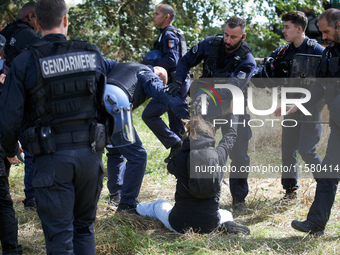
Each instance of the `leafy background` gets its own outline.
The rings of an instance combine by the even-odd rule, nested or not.
[[[241,0],[166,0],[162,2],[175,6],[177,13],[174,25],[180,28],[184,31],[189,48],[207,36],[222,32],[224,23],[230,16],[239,15],[247,20],[247,42],[252,46],[254,57],[262,57],[266,56],[283,42],[278,33],[281,25],[280,16],[283,12],[299,9],[309,10],[314,15],[321,13],[325,6],[324,1],[316,0],[294,1],[280,0],[259,1]],[[142,57],[150,48],[158,33],[152,22],[152,17],[156,3],[151,0],[86,0],[76,6],[69,6],[69,38],[89,41],[96,44],[101,50],[105,57],[119,61],[140,61]],[[0,27],[4,27],[8,21],[15,19],[22,5],[28,1],[22,0],[1,0],[0,11]],[[266,18],[266,22],[260,21],[259,18]]]

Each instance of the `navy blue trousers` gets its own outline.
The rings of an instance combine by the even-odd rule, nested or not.
[[[174,97],[165,91],[165,85],[161,79],[157,77],[154,73],[150,72],[142,72],[138,74],[138,80],[142,87],[145,93],[150,97],[160,102],[171,110],[175,114],[177,118],[182,119],[189,119],[189,115],[188,108],[186,101],[179,95]]]
[[[152,99],[145,108],[142,115],[143,120],[145,123],[155,135],[162,144],[168,149],[176,144],[181,141],[181,134],[184,134],[184,126],[181,120],[176,117],[175,115],[168,107],[154,99]],[[165,123],[160,116],[167,112],[168,112],[169,124],[169,128]]]
[[[291,171],[287,172],[283,171],[282,176],[281,182],[284,189],[289,190],[294,190],[298,189],[297,180],[298,176],[297,171],[299,169],[296,165],[297,161],[297,153],[298,151],[302,158],[307,164],[319,165],[320,166],[322,162],[316,150],[317,145],[320,139],[321,134],[322,130],[322,124],[306,123],[300,123],[295,127],[282,127],[282,141],[281,145],[282,153],[282,166]],[[285,125],[290,125],[287,120]]]
[[[248,195],[249,189],[247,180],[249,172],[248,171],[244,171],[250,163],[250,159],[248,155],[248,149],[249,141],[252,136],[251,130],[248,124],[250,117],[248,114],[243,115],[238,115],[238,124],[232,126],[237,127],[237,136],[236,141],[232,150],[230,154],[231,163],[231,167],[237,171],[230,171],[229,182],[229,186],[233,201],[233,204],[244,202],[247,195]],[[225,127],[222,124],[222,134]],[[243,172],[239,170],[242,168]]]
[[[323,171],[315,176],[317,183],[315,195],[314,200],[310,208],[307,218],[309,220],[321,228],[325,228],[328,221],[331,213],[331,209],[334,203],[335,198],[338,185],[340,170],[335,170],[335,167],[340,168],[340,128],[331,122],[331,131],[328,143],[325,157],[322,163],[322,165],[328,169],[327,173],[323,172]]]
[[[181,119],[188,119],[189,115],[187,109],[186,98],[190,85],[187,81],[182,87],[181,96],[174,97],[166,92],[164,88],[165,84],[154,79],[148,73],[144,79],[146,86],[141,83],[147,95],[153,98],[145,108],[142,115],[143,120],[165,147],[169,148],[181,141],[181,135],[185,132],[183,123],[182,123]],[[168,112],[169,122],[169,128],[160,117],[166,112]]]
[[[136,132],[135,131],[136,142],[132,144],[123,147],[113,148],[109,146],[107,148],[108,152],[107,155],[108,159],[107,163],[108,179],[107,186],[110,194],[119,193],[121,194],[121,203],[132,205],[137,205],[138,203],[137,198],[139,194],[146,168],[147,160],[147,154]],[[111,141],[114,143],[119,138],[119,134],[112,135]]]
[[[50,155],[35,156],[35,173],[33,181],[37,206],[37,211],[41,221],[45,237],[47,254],[68,254],[91,255],[95,255],[94,228],[94,223],[96,215],[97,204],[101,192],[102,186],[103,167],[102,160],[102,151],[93,153],[90,148],[81,148],[83,149],[65,150],[58,151]]]
[[[2,249],[3,254],[22,254],[22,249],[21,245],[18,245],[18,225],[17,221],[15,217],[15,212],[13,207],[13,203],[9,191],[9,185],[7,176],[0,176],[0,233],[0,237]],[[0,164],[2,168],[4,165],[4,158],[1,157],[1,161]]]
[[[11,165],[5,156],[5,155],[0,145],[0,238],[2,249],[3,254],[22,254],[22,247],[18,243],[18,225],[17,221],[15,217],[15,211],[13,207],[13,203],[10,195],[8,178]]]

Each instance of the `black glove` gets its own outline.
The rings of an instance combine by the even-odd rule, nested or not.
[[[173,82],[167,85],[166,88],[167,92],[174,97],[181,93],[181,89],[182,85],[180,82],[176,81],[177,82]]]

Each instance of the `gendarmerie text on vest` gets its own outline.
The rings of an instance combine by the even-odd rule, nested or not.
[[[96,62],[96,53],[80,52],[75,52],[77,53],[72,53],[53,56],[39,59],[43,77],[46,78],[80,72],[85,71],[89,71],[96,70],[97,67]]]

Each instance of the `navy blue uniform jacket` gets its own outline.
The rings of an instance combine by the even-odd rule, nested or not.
[[[191,48],[179,62],[176,69],[176,81],[184,82],[185,79],[191,67],[198,65],[203,59],[205,62],[208,57],[208,53],[211,47],[210,40],[212,42],[213,36],[206,38]],[[245,57],[245,58],[241,60],[239,64],[234,71],[230,74],[228,82],[238,87],[242,90],[245,88],[253,74],[256,67],[256,63],[253,56],[250,51]],[[222,44],[220,51],[220,56],[217,60],[216,67],[227,65],[237,54],[239,49],[231,53],[225,53],[224,48],[224,44]],[[242,79],[237,78],[241,71],[247,75],[243,76]]]
[[[0,136],[2,148],[5,152],[7,157],[15,157],[18,147],[17,141],[20,130],[22,126],[23,118],[25,111],[25,103],[26,91],[32,88],[36,85],[37,79],[36,68],[34,58],[30,50],[26,50],[15,58],[12,64],[10,72],[5,81],[4,89],[1,95],[0,102]],[[108,74],[116,64],[116,61],[104,60],[105,70],[97,69],[98,81],[100,74],[103,73]],[[42,40],[51,41],[57,41],[66,40],[65,36],[61,34],[50,34],[43,37]],[[98,53],[98,59],[103,59],[102,55]]]

